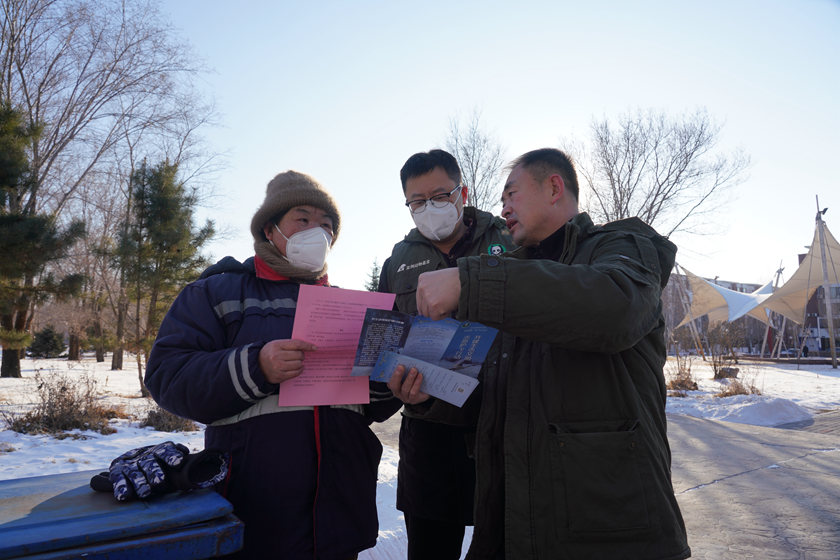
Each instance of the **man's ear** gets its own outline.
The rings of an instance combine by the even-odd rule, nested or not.
[[[549,176],[549,181],[551,189],[551,203],[554,204],[564,195],[565,191],[565,183],[562,177],[558,174],[553,174]]]
[[[461,194],[462,192],[462,201],[465,206],[467,204],[468,196],[468,189],[467,185],[462,185]]]

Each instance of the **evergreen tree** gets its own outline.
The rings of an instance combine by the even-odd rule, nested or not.
[[[54,358],[58,357],[64,352],[65,346],[62,335],[56,331],[52,325],[47,325],[45,328],[35,333],[33,342],[29,347],[29,352],[33,357],[46,358]]]
[[[144,395],[142,356],[148,359],[148,354],[164,314],[182,287],[197,276],[209,263],[198,251],[215,233],[213,223],[209,220],[199,230],[193,227],[192,218],[197,199],[177,177],[178,167],[167,162],[151,167],[145,163],[132,175],[131,188],[132,205],[129,220],[124,229],[116,257],[116,265],[123,268],[130,285],[130,296],[135,308],[133,350],[137,353],[140,384]]]
[[[48,270],[50,264],[63,257],[67,251],[84,233],[84,224],[74,221],[64,228],[59,226],[55,216],[35,213],[34,205],[20,203],[31,196],[34,182],[30,173],[26,147],[39,133],[39,128],[25,125],[22,115],[4,103],[0,107],[0,253],[3,257],[0,261],[0,344],[3,348],[0,377],[20,377],[20,362],[22,350],[30,343],[29,329],[34,305],[50,297],[64,297],[77,291],[82,279],[80,275],[71,274],[58,278]]]
[[[378,264],[377,260],[375,259],[372,266],[367,280],[365,284],[365,290],[373,292],[377,291],[379,282],[379,277],[381,272],[381,268]]]

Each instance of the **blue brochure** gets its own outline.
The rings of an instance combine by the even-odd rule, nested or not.
[[[436,321],[420,316],[414,316],[394,311],[367,309],[353,368],[353,375],[369,375],[371,380],[387,382],[398,364],[416,368],[425,376],[420,390],[460,407],[478,383],[477,377],[488,352],[497,334],[497,329],[473,322],[462,322],[449,318]]]

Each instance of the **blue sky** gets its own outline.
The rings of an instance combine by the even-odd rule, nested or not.
[[[225,168],[214,177],[215,205],[202,213],[230,232],[208,249],[217,258],[230,254],[242,260],[252,253],[249,222],[264,196],[265,184],[277,173],[291,168],[313,175],[334,195],[342,212],[342,230],[329,261],[332,284],[361,290],[375,258],[380,264],[413,224],[405,207],[398,172],[409,155],[443,145],[451,118],[481,110],[483,125],[505,145],[507,160],[534,148],[559,145],[561,137],[584,137],[593,117],[612,117],[640,108],[680,113],[703,108],[722,125],[721,148],[742,147],[753,159],[745,181],[730,193],[713,224],[714,235],[672,237],[679,247],[678,262],[698,275],[742,282],[765,283],[782,262],[787,278],[796,267],[796,257],[813,238],[817,194],[829,228],[840,237],[840,191],[836,166],[840,141],[840,2],[830,0],[663,2],[437,2],[233,2],[212,0],[173,0],[162,4],[163,10],[212,71],[196,84],[216,100],[222,122],[206,136],[212,149],[227,154]]]

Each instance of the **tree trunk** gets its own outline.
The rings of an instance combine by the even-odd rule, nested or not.
[[[112,356],[111,370],[123,370],[123,354],[124,350],[121,341],[117,343]]]
[[[104,357],[105,352],[103,334],[101,315],[97,312],[94,318],[93,328],[94,336],[96,341],[94,345],[96,360],[98,364],[104,362],[105,356]]]
[[[77,361],[81,361],[80,344],[80,338],[79,334],[75,332],[71,332],[69,335],[68,352],[68,360]]]
[[[113,352],[112,359],[111,370],[123,370],[123,359],[125,336],[125,324],[128,306],[128,300],[124,291],[122,289],[118,305],[117,313],[116,334],[116,344]]]
[[[17,349],[4,348],[2,354],[2,361],[0,364],[0,377],[5,378],[22,378],[20,365],[21,357],[24,356],[25,348]],[[3,328],[13,331],[22,331],[26,325],[26,312],[29,307],[31,300],[23,295],[16,300],[13,313],[4,315],[2,319]]]
[[[136,355],[136,360],[138,368],[138,376],[142,397],[148,397],[151,395],[145,385],[143,377],[143,369],[142,360],[144,352],[143,338],[141,336],[140,301],[140,296],[141,290],[139,289],[140,283],[138,279],[137,286],[138,286],[134,320],[135,332],[135,337],[134,344]]]
[[[151,396],[144,382],[143,375],[142,352],[138,352],[136,358],[138,369],[138,374],[139,382],[141,390],[141,397],[147,398]]]
[[[0,377],[5,378],[21,378],[20,359],[21,350],[4,348],[2,352],[2,363],[0,366]]]

